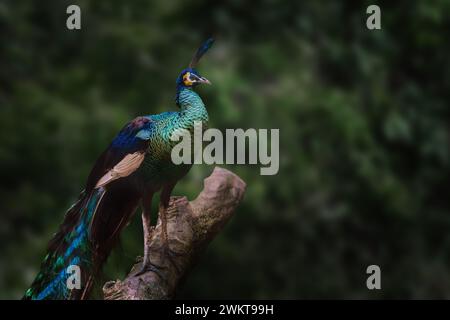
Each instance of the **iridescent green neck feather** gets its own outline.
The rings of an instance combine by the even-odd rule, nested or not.
[[[195,121],[199,121],[206,125],[208,119],[208,114],[205,106],[201,98],[196,92],[189,88],[181,87],[177,94],[177,103],[180,108],[180,127],[185,128],[193,126]]]

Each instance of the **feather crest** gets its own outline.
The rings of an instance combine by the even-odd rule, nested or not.
[[[214,40],[213,38],[209,38],[198,48],[191,61],[189,65],[190,68],[195,68],[201,58],[212,46],[214,42]]]

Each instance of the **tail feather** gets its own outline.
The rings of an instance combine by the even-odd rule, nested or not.
[[[67,211],[64,221],[57,232],[49,243],[48,252],[42,263],[40,271],[29,289],[25,293],[24,299],[34,299],[38,300],[47,299],[77,299],[86,296],[86,291],[90,290],[90,285],[87,285],[93,273],[100,269],[96,260],[96,254],[92,247],[89,237],[89,227],[101,201],[105,193],[104,188],[98,188],[89,193],[83,192],[76,203]],[[70,288],[67,284],[69,278],[73,275],[72,271],[67,269],[70,266],[78,266],[80,271],[80,287]]]

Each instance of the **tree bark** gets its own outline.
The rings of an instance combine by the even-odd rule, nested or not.
[[[108,300],[125,300],[168,299],[173,297],[179,284],[186,276],[200,254],[214,237],[219,233],[232,216],[235,209],[242,199],[246,188],[245,182],[231,172],[222,168],[216,167],[211,175],[204,180],[204,188],[195,200],[189,202],[186,197],[175,196],[171,198],[167,214],[168,242],[171,250],[177,254],[170,256],[161,250],[162,242],[161,238],[162,234],[161,222],[160,217],[147,245],[150,253],[150,259],[157,267],[158,272],[148,271],[137,276],[135,275],[141,266],[141,261],[135,264],[128,275],[124,280],[108,281],[103,288],[104,298]]]

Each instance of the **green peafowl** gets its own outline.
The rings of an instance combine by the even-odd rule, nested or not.
[[[170,250],[167,239],[166,218],[165,214],[173,188],[180,179],[186,175],[191,166],[187,164],[175,165],[171,160],[171,151],[176,143],[169,138],[176,130],[185,129],[193,132],[194,122],[201,122],[205,128],[208,120],[208,114],[202,99],[193,89],[200,84],[211,84],[208,80],[200,75],[195,68],[199,60],[213,44],[213,39],[208,39],[195,53],[188,67],[181,72],[176,81],[176,102],[180,111],[138,117],[125,125],[105,151],[99,157],[88,177],[85,187],[78,200],[66,213],[64,220],[57,232],[49,243],[48,252],[42,263],[40,271],[29,289],[25,293],[24,299],[88,299],[94,280],[99,273],[121,231],[127,224],[141,202],[143,210],[142,215],[144,234],[144,247],[151,233],[150,215],[153,195],[160,191],[160,217],[163,230],[162,235],[163,249],[168,257],[176,254]],[[69,289],[67,282],[70,275],[66,269],[72,265],[78,266],[80,270],[80,288]],[[158,271],[149,259],[149,253],[145,248],[141,273],[148,270]]]

